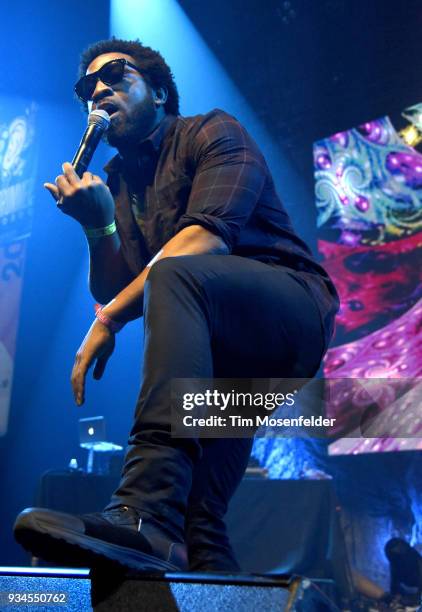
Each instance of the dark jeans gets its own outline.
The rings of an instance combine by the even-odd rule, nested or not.
[[[152,267],[145,287],[144,308],[145,338],[143,380],[121,482],[108,508],[122,504],[138,508],[144,518],[156,523],[174,541],[187,542],[191,570],[238,570],[226,533],[223,520],[228,504],[246,469],[252,444],[250,438],[216,439],[172,438],[170,430],[170,387],[172,378],[253,378],[312,377],[319,367],[324,351],[324,338],[318,309],[313,298],[290,269],[232,255],[202,255],[165,258]]]

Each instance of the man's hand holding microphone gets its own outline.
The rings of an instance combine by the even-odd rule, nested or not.
[[[71,163],[65,162],[62,167],[64,173],[56,178],[55,183],[45,183],[44,187],[50,192],[62,211],[75,219],[86,229],[107,227],[114,222],[114,201],[108,188],[99,177],[87,171],[89,164],[101,138],[108,128],[110,121],[109,115],[103,110],[94,110],[88,117],[88,125],[82,138],[77,151]]]
[[[72,163],[66,162],[62,165],[63,173],[56,178],[55,183],[44,183],[44,187],[50,192],[60,210],[80,223],[91,245],[103,237],[109,236],[117,232],[114,220],[115,206],[110,190],[100,177],[87,171],[88,166],[95,150],[110,121],[106,111],[97,110],[89,114],[88,125]],[[80,405],[84,403],[85,380],[88,370],[95,364],[93,375],[96,379],[101,378],[108,360],[114,350],[115,342],[115,329],[112,322],[107,324],[108,316],[98,314],[77,352],[71,376],[72,389],[76,403]]]

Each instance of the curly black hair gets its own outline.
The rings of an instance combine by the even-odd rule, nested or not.
[[[143,45],[139,40],[124,40],[113,37],[114,38],[99,41],[90,46],[82,52],[80,59],[79,70],[79,78],[86,74],[86,71],[90,63],[98,56],[105,53],[114,52],[120,52],[131,56],[134,60],[135,65],[138,66],[148,84],[154,89],[164,88],[168,95],[164,108],[167,114],[179,114],[179,95],[175,81],[171,70],[163,58],[160,53],[147,46]],[[85,110],[88,107],[84,104]]]

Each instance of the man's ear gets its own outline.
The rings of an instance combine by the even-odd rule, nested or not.
[[[166,103],[168,96],[168,94],[167,90],[163,87],[161,87],[155,90],[154,91],[154,101],[157,106],[162,106]]]

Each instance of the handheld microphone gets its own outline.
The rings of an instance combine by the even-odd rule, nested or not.
[[[93,110],[88,117],[88,125],[82,138],[77,151],[72,161],[72,165],[74,168],[77,175],[81,178],[83,174],[87,169],[94,153],[104,132],[108,129],[110,122],[110,118],[107,112],[103,110]]]

